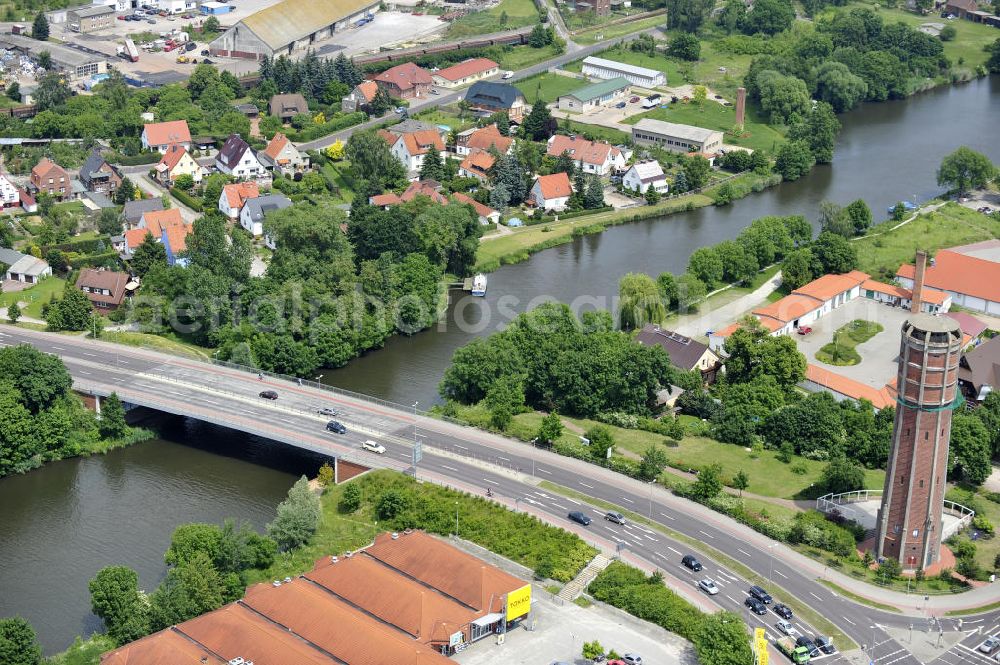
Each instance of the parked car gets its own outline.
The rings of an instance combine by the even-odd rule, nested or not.
[[[986,654],[991,654],[1000,648],[1000,636],[992,635],[985,640],[979,647],[979,651]]]
[[[798,636],[799,634],[797,630],[790,621],[784,620],[779,620],[775,625],[778,631],[786,635],[793,636]]]
[[[195,50],[197,48],[197,44],[194,42],[188,42],[185,46],[185,50],[190,52],[191,51]]]
[[[760,615],[764,615],[768,612],[765,604],[753,597],[748,596],[743,604],[756,614]]]
[[[345,426],[341,423],[335,420],[330,420],[326,426],[326,430],[339,434],[346,434],[347,430]]]
[[[206,56],[210,55],[209,49],[202,49],[199,55]]]
[[[719,593],[719,589],[717,585],[713,580],[707,578],[699,581],[698,583],[698,587],[710,595],[715,595]]]
[[[584,513],[580,511],[572,511],[568,514],[568,518],[572,521],[576,522],[584,526],[591,525],[592,519]]]
[[[512,78],[513,78],[514,72],[512,71],[505,71],[502,76],[503,81],[504,80],[508,80]]]
[[[754,585],[748,591],[749,595],[754,598],[765,604],[771,604],[773,600],[769,593],[765,591],[762,587]]]
[[[386,448],[381,444],[375,441],[371,440],[365,440],[362,444],[362,448],[367,451],[372,452],[379,454],[383,454],[386,452]]]
[[[622,109],[626,107],[627,103],[623,101],[618,103],[615,106],[615,108],[620,109]]]
[[[640,97],[636,96],[634,96],[629,99],[629,103],[637,103],[640,101]]]
[[[147,19],[146,18],[146,22],[149,24],[153,24],[154,26],[157,22],[155,19],[151,18]]]
[[[836,651],[831,638],[824,636],[817,636],[814,640],[815,647],[825,654],[834,654]]]
[[[328,407],[324,407],[317,409],[317,414],[333,417],[340,415],[338,411],[332,408]]]
[[[703,568],[702,564],[693,555],[687,554],[682,559],[682,564],[686,567],[693,571],[698,572],[702,570]]]
[[[801,647],[805,647],[811,655],[816,649],[816,645],[813,640],[809,637],[804,635],[800,635],[796,641],[796,645]]]
[[[779,604],[774,605],[773,610],[776,614],[784,619],[788,620],[792,619],[793,615],[792,611],[787,605],[779,603]]]
[[[642,665],[642,659],[639,655],[631,653],[627,653],[623,655],[622,660],[628,665]]]
[[[807,326],[801,326],[797,328],[797,333],[800,335],[806,335],[811,333],[813,329],[811,327]]]
[[[617,524],[622,525],[626,525],[626,520],[622,514],[617,512],[609,512],[603,517],[608,521]]]
[[[278,400],[278,393],[273,390],[264,390],[259,393],[259,397],[270,400]]]
[[[204,63],[202,64],[214,64],[214,61],[213,61],[208,58],[204,58],[202,62]]]
[[[118,17],[117,15],[117,20],[119,20],[123,21],[127,20],[127,16],[125,15],[119,15]]]

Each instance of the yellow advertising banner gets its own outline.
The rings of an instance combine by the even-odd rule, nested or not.
[[[769,654],[768,651],[768,643],[765,630],[764,628],[755,628],[754,633],[754,652],[756,665],[768,665]]]
[[[507,622],[512,621],[527,614],[530,610],[531,600],[531,584],[522,587],[507,594],[506,617]]]

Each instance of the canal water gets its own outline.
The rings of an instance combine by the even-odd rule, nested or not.
[[[926,199],[938,193],[934,172],[942,156],[965,144],[1000,162],[1000,76],[927,93],[902,102],[870,105],[841,118],[844,125],[832,165],[814,169],[806,178],[753,195],[724,208],[707,208],[614,228],[541,253],[524,263],[503,267],[490,275],[486,299],[456,298],[443,326],[406,338],[394,338],[382,349],[324,375],[323,381],[409,405],[418,400],[423,408],[437,401],[437,385],[455,349],[545,297],[562,301],[589,298],[599,307],[616,293],[618,280],[626,272],[682,271],[692,250],[736,236],[751,220],[766,215],[802,214],[814,219],[819,201],[827,199],[843,204],[864,197],[878,217],[899,199]],[[34,624],[47,654],[66,648],[75,635],[98,629],[99,621],[89,612],[88,581],[103,566],[120,563],[137,569],[143,589],[153,590],[165,572],[162,557],[174,526],[191,521],[219,522],[231,516],[264,526],[298,474],[315,471],[320,460],[283,446],[186,419],[158,419],[162,438],[104,456],[63,461],[28,474],[0,480],[0,617],[21,614]]]

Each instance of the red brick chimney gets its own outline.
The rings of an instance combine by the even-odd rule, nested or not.
[[[911,312],[917,314],[921,312],[922,293],[924,284],[927,253],[921,249],[916,251],[914,282],[911,298]]]
[[[743,87],[738,87],[737,92],[735,111],[735,115],[736,125],[742,128],[744,125],[745,119],[746,89]]]

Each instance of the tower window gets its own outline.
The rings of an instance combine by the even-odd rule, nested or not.
[[[916,538],[917,537],[918,537],[919,530],[917,529],[913,529],[912,533],[912,537]]]
[[[919,482],[919,487],[923,488],[924,486],[924,481],[922,478]]]

